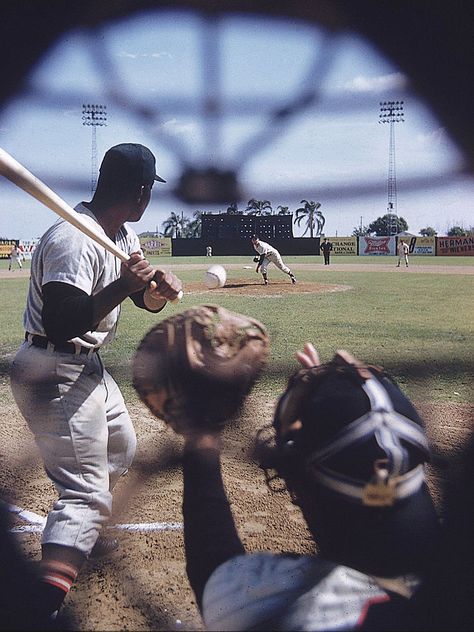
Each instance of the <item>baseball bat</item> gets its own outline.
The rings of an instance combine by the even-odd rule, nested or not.
[[[99,232],[95,227],[88,224],[83,217],[46,185],[30,172],[6,151],[0,148],[0,174],[8,179],[79,230],[116,257],[124,263],[131,258],[106,235]],[[176,303],[180,301],[183,295],[181,290],[177,298],[171,302]]]

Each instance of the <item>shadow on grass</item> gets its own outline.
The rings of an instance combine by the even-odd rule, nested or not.
[[[463,376],[470,376],[471,380],[474,372],[474,362],[455,358],[448,360],[441,358],[433,361],[420,358],[420,359],[407,362],[396,362],[386,363],[383,367],[389,375],[397,379],[402,377],[406,380],[428,381],[440,376],[447,378],[453,378]],[[266,375],[271,378],[280,379],[291,376],[290,375],[299,368],[296,361],[282,361],[270,363],[265,371]]]
[[[225,288],[233,289],[237,288],[241,288],[246,287],[258,285],[254,282],[249,282],[247,283],[226,283]]]
[[[386,372],[396,379],[423,381],[428,381],[437,378],[456,378],[465,377],[471,380],[474,373],[474,362],[457,358],[447,359],[441,358],[427,361],[426,359],[420,358],[405,362],[393,361],[384,365]],[[279,380],[286,379],[299,368],[295,360],[291,359],[287,361],[271,361],[265,369],[265,374],[267,378]],[[105,363],[107,370],[119,383],[131,380],[132,369],[130,360],[109,358]],[[3,356],[0,360],[0,379],[5,379],[9,376],[12,358]]]

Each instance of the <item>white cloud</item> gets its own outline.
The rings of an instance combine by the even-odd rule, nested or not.
[[[175,118],[163,122],[162,127],[168,132],[174,134],[178,134],[183,135],[188,134],[192,134],[196,132],[196,125],[192,123],[181,123]]]
[[[375,77],[371,77],[360,75],[355,77],[350,81],[344,84],[343,88],[350,92],[366,92],[379,93],[387,90],[402,89],[407,86],[407,80],[406,76],[399,72],[395,72],[389,74]]]
[[[172,55],[168,52],[141,53],[133,53],[125,51],[120,51],[117,56],[122,58],[135,59],[139,59],[150,58],[159,59],[164,58],[171,59]]]
[[[138,54],[129,53],[125,51],[120,51],[117,56],[122,58],[126,58],[137,59],[140,57]]]
[[[78,108],[70,108],[63,110],[63,114],[65,117],[72,118],[77,118],[78,116]]]
[[[447,143],[448,139],[445,128],[440,127],[436,129],[426,133],[421,133],[417,134],[416,139],[417,144],[423,148],[436,148],[444,146]]]

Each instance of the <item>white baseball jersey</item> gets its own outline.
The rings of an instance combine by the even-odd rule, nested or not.
[[[21,250],[17,247],[15,246],[12,250],[10,254],[10,256],[12,259],[16,259],[16,261],[20,262],[22,258],[22,254]]]
[[[258,253],[258,254],[266,256],[271,254],[279,256],[279,253],[276,248],[273,247],[269,244],[260,240],[259,239],[258,245],[254,243],[254,248]]]
[[[316,557],[306,556],[291,557],[267,553],[256,553],[235,557],[225,562],[214,571],[206,585],[203,597],[203,616],[207,630],[242,630],[263,629],[325,631],[332,630],[337,631],[358,629],[367,614],[370,604],[390,601],[390,597],[377,580],[351,568],[330,563]],[[419,583],[419,579],[414,577],[396,579],[390,582],[400,584],[409,596]]]
[[[253,244],[254,249],[261,255],[265,255],[260,269],[262,274],[266,275],[269,262],[271,262],[278,268],[287,274],[291,274],[290,270],[284,263],[278,250],[267,243],[259,240],[258,244]]]
[[[94,295],[120,277],[120,262],[117,258],[69,223],[61,218],[43,235],[33,255],[31,266],[32,272],[27,303],[23,321],[25,330],[30,333],[45,336],[42,320],[43,301],[42,296],[42,286],[49,282],[61,282],[75,286],[89,295]],[[95,331],[86,333],[70,340],[73,342],[88,347],[98,347],[114,338],[121,307],[119,304],[99,323]],[[116,236],[116,244],[128,254],[141,250],[137,234],[125,223]],[[80,203],[74,208],[97,230],[105,234],[92,212]]]

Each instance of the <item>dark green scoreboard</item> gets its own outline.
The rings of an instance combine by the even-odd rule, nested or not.
[[[293,238],[293,233],[292,229],[293,221],[293,215],[262,215],[218,214],[204,214],[200,217],[202,222],[201,229],[201,239],[207,240],[226,239],[242,239],[249,240],[253,234],[257,234],[263,241],[273,241],[276,239],[289,239]]]

